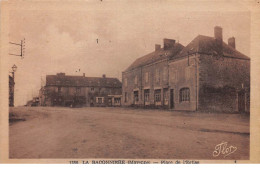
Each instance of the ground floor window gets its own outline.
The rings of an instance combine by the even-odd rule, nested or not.
[[[144,98],[145,102],[149,102],[149,97],[150,91],[151,90],[148,89],[144,90]]]
[[[186,101],[190,101],[190,89],[188,88],[182,88],[181,90],[180,88],[180,92],[179,94],[180,96],[179,95],[180,102]]]
[[[81,92],[81,88],[80,87],[76,87],[76,95],[79,95]]]
[[[114,103],[116,104],[120,104],[121,100],[121,98],[114,98]]]
[[[96,103],[101,104],[105,103],[104,102],[104,97],[96,97]]]
[[[155,95],[154,93],[155,97],[155,102],[160,102],[161,100],[161,89],[157,89],[159,90],[155,90]]]

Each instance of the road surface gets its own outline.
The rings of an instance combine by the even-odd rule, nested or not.
[[[111,158],[116,158],[133,159],[137,158],[150,159],[234,159],[249,159],[249,116],[242,114],[223,114],[184,112],[177,112],[161,110],[151,110],[127,108],[96,108],[92,107],[82,108],[42,107],[15,107],[10,109],[9,154],[10,158]],[[213,156],[214,150],[219,148],[215,146],[223,142],[227,142],[226,148],[232,147],[232,153],[221,153],[215,152],[215,156]],[[224,145],[218,147],[223,147]]]

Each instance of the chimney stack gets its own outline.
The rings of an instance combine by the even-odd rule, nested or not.
[[[228,39],[228,45],[234,48],[235,49],[236,49],[235,38],[236,37],[232,37]]]
[[[83,73],[83,77],[85,77],[85,73]]]
[[[102,77],[105,78],[106,78],[106,74],[103,74]]]
[[[62,73],[57,73],[57,76],[61,76],[59,77],[65,76],[65,73],[64,73],[60,72]]]
[[[164,50],[170,49],[170,48],[174,47],[175,41],[176,40],[170,39],[165,39],[167,38],[163,39],[164,43]]]
[[[157,44],[155,44],[155,51],[159,51],[157,50],[161,49],[161,45]]]
[[[214,31],[214,36],[216,40],[220,40],[222,42],[223,41],[222,28],[219,26],[215,26]]]

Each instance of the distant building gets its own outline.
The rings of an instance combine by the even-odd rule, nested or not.
[[[33,97],[33,100],[31,100],[27,101],[26,107],[27,106],[39,106],[39,97]]]
[[[108,78],[104,75],[101,77],[85,77],[84,73],[83,76],[69,76],[64,73],[59,73],[56,75],[46,75],[46,85],[40,89],[39,93],[39,97],[40,105],[45,106],[121,106],[121,101],[122,85],[120,81],[116,78]]]
[[[14,87],[15,83],[13,77],[9,75],[9,106],[12,107],[14,106]]]
[[[175,110],[188,110],[192,111],[201,110],[207,111],[242,112],[250,112],[250,58],[236,50],[235,37],[228,38],[228,45],[223,41],[222,34],[222,28],[217,26],[214,30],[214,37],[199,35],[184,48],[173,40],[164,40],[164,48],[160,48],[157,44],[154,52],[138,59],[128,68],[122,74],[122,83],[123,105],[134,105],[165,108]]]

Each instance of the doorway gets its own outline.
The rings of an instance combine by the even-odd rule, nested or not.
[[[174,109],[174,89],[170,89],[170,109]]]
[[[112,105],[112,98],[108,98],[108,106],[111,107]]]
[[[139,99],[138,92],[139,91],[134,91],[134,103],[135,105],[138,104]]]

